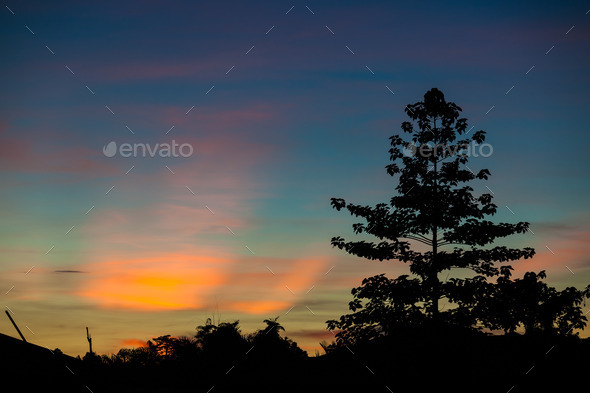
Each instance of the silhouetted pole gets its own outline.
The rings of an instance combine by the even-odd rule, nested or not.
[[[7,311],[5,311],[8,317],[17,331],[21,338],[24,342],[27,342],[25,338],[21,332],[17,325],[11,316],[9,312],[9,311],[5,310]]]
[[[92,355],[93,352],[92,351],[92,339],[89,333],[89,331],[88,327],[86,327],[87,335],[87,339],[89,343],[89,351]]]

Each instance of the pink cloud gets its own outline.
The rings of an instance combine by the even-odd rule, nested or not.
[[[236,65],[236,57],[237,53],[228,51],[205,58],[201,57],[193,58],[145,59],[123,62],[115,60],[111,57],[107,60],[97,59],[89,63],[85,62],[71,65],[74,67],[83,70],[94,80],[102,82],[125,82],[129,81],[186,78],[205,79],[212,82],[215,77],[219,78],[225,75],[232,65],[235,65],[231,72],[233,78],[239,77],[240,73],[244,68],[259,67],[266,63],[260,58],[252,58],[247,62]]]
[[[239,200],[230,198],[223,200],[219,199],[212,201],[211,206],[216,209],[216,214],[212,214],[204,204],[195,201],[196,197],[184,189],[187,194],[186,201],[193,197],[193,204],[187,204],[168,202],[152,203],[134,208],[104,208],[96,211],[80,229],[80,233],[86,238],[92,240],[88,245],[88,250],[94,250],[98,252],[106,246],[111,247],[119,247],[133,249],[137,252],[143,249],[147,252],[187,246],[190,250],[189,244],[200,244],[198,236],[208,236],[223,234],[222,240],[231,234],[227,227],[238,233],[250,226],[244,217],[247,207],[241,206]]]
[[[44,137],[34,140],[8,135],[8,130],[0,132],[0,166],[6,171],[25,173],[51,173],[82,174],[88,176],[100,176],[117,174],[121,171],[113,165],[100,160],[100,151],[82,147],[66,147],[55,144],[53,140],[48,140]]]
[[[259,102],[257,103],[252,103],[236,108],[221,109],[214,106],[195,106],[187,117],[186,112],[190,109],[192,105],[182,106],[170,106],[162,108],[158,120],[160,123],[181,128],[173,131],[173,136],[183,133],[189,135],[194,134],[194,130],[198,130],[198,135],[211,135],[237,128],[244,129],[248,127],[259,126],[263,124],[276,126],[282,119],[282,113],[288,108],[273,103]]]
[[[571,276],[573,272],[577,272],[590,269],[590,231],[581,229],[567,229],[569,230],[554,233],[552,237],[544,239],[536,248],[537,254],[530,260],[522,260],[512,265],[515,269],[515,274],[522,274],[528,271],[533,271],[537,272],[543,270],[547,272],[549,280],[556,277]]]
[[[175,62],[173,61],[167,62],[143,61],[134,63],[133,62],[120,64],[115,63],[90,65],[85,67],[93,79],[102,81],[117,82],[135,80],[157,79],[168,78],[179,78],[193,76],[212,76],[215,72],[220,73],[228,66],[228,62],[222,61],[193,61]]]

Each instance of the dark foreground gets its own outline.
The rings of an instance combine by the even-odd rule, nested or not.
[[[2,334],[0,364],[3,384],[13,386],[21,392],[201,392],[394,392],[492,392],[503,393],[564,391],[573,388],[587,387],[587,374],[590,369],[590,341],[573,338],[552,339],[519,336],[457,337],[430,343],[428,339],[399,339],[395,342],[362,348],[342,348],[322,357],[285,360],[268,356],[253,349],[246,355],[232,361],[221,357],[207,364],[173,361],[150,366],[128,365],[108,366],[53,353],[48,349],[23,343]]]

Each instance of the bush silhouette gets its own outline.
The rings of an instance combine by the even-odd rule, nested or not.
[[[307,355],[297,344],[287,337],[281,337],[280,332],[285,330],[283,326],[278,322],[278,317],[271,319],[265,319],[264,322],[267,326],[251,335],[249,340],[254,350],[252,355],[259,361],[263,361],[269,363],[306,357]]]

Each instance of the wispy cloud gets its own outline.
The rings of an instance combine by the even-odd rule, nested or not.
[[[86,147],[64,145],[49,136],[37,132],[33,135],[23,136],[19,130],[4,126],[4,130],[0,134],[0,166],[4,172],[42,174],[49,173],[82,175],[86,178],[91,177],[113,175],[121,172],[116,166],[104,160],[99,149],[93,150]]]

